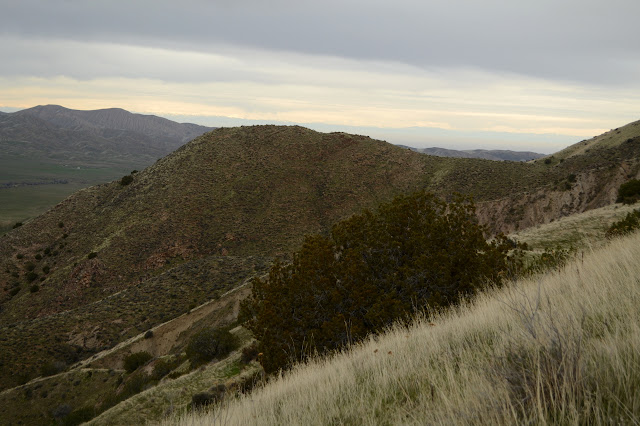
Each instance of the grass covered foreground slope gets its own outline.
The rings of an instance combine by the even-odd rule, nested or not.
[[[427,319],[421,318],[408,328],[398,327],[335,356],[305,364],[246,396],[213,407],[205,414],[189,414],[167,420],[165,424],[201,425],[208,424],[486,424],[633,424],[640,415],[640,314],[637,308],[640,298],[640,265],[640,233],[617,240],[556,271],[531,279],[518,281],[500,290],[490,290],[473,301]]]

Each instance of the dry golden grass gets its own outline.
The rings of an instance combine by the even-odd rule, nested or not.
[[[321,359],[299,367],[250,394],[213,408],[207,413],[189,413],[166,420],[164,424],[202,425],[221,424],[239,425],[420,424],[637,424],[640,416],[640,271],[640,233],[593,251],[562,269],[539,277],[516,282],[506,288],[490,290],[458,309],[418,319],[411,327],[396,327],[331,358]]]

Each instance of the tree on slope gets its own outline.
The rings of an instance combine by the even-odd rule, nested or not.
[[[367,210],[335,225],[328,236],[316,235],[308,236],[290,264],[274,263],[267,277],[253,280],[252,296],[242,304],[241,318],[259,341],[262,365],[269,373],[305,359],[314,352],[323,353],[337,349],[377,331],[399,319],[409,319],[416,311],[426,307],[437,308],[448,306],[474,293],[488,282],[500,283],[508,264],[506,238],[497,238],[491,244],[485,240],[483,227],[477,224],[474,204],[468,199],[458,197],[449,204],[429,193],[422,191],[398,198],[374,212]]]

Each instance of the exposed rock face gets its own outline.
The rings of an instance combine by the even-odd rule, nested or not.
[[[563,217],[612,204],[616,199],[619,186],[630,179],[635,178],[640,178],[640,159],[636,157],[622,162],[617,167],[604,170],[600,168],[592,169],[576,175],[575,182],[563,182],[564,187],[558,188],[552,188],[544,187],[532,192],[514,195],[496,200],[477,203],[477,214],[480,222],[488,226],[493,233],[503,232],[507,233],[550,222]]]

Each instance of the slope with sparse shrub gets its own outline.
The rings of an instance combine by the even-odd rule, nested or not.
[[[640,234],[634,234],[570,262],[564,268],[534,278],[518,281],[503,289],[490,291],[456,309],[419,318],[409,327],[396,327],[345,352],[300,366],[250,394],[214,407],[206,414],[190,413],[172,417],[165,424],[203,425],[216,424],[240,425],[299,424],[311,425],[346,424],[635,424],[640,414],[640,312],[637,308],[640,301],[640,263]]]

